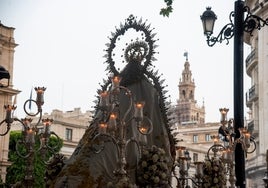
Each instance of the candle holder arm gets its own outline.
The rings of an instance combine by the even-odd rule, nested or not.
[[[30,149],[28,148],[32,146],[28,146],[27,143],[21,140],[18,140],[16,143],[16,148],[15,146],[16,150],[16,153],[21,157],[25,159],[29,157],[32,153],[27,151]],[[20,146],[22,146],[26,149],[26,153],[28,153],[24,155],[24,154],[19,151],[23,148]]]
[[[108,138],[108,141],[114,143],[112,144],[116,145],[118,157],[119,155],[119,147],[117,142],[115,138],[112,136],[108,134],[103,133],[99,133],[95,136],[94,137],[91,142],[93,142],[91,143],[97,142],[97,141],[100,137],[104,137]],[[104,144],[105,140],[104,142],[101,138],[99,141],[100,143],[101,141],[100,145],[101,145],[99,149],[95,147],[94,146],[94,145],[98,145],[96,144],[93,145],[93,147],[94,153],[98,154],[99,153],[105,148]]]
[[[6,119],[5,119],[1,121],[0,126],[1,127],[4,123],[7,123],[7,124],[7,127],[5,132],[1,133],[0,132],[0,136],[5,136],[9,131],[11,127],[11,123],[8,123],[6,122]]]

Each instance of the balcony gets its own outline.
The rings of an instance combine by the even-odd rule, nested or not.
[[[255,119],[251,120],[250,123],[249,121],[247,125],[248,129],[249,133],[250,132],[252,136],[256,138],[257,137],[258,137],[259,128],[258,127],[258,120]]]
[[[258,57],[257,53],[258,54],[256,49],[252,50],[251,52],[247,57],[245,61],[246,63],[246,72],[248,76],[251,76],[251,72],[253,69],[258,63]]]
[[[258,100],[258,91],[256,83],[255,85],[254,85],[250,88],[246,94],[246,103],[247,107],[251,108],[253,102]]]

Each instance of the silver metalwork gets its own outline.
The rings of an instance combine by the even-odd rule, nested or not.
[[[234,188],[236,179],[234,169],[234,154],[235,148],[238,143],[241,144],[245,154],[252,153],[256,150],[256,143],[246,128],[240,128],[240,136],[235,139],[235,135],[233,125],[233,120],[227,120],[227,114],[230,109],[224,108],[220,108],[221,115],[221,119],[220,121],[221,125],[219,129],[219,135],[215,136],[214,134],[211,138],[214,142],[212,146],[208,149],[206,154],[206,158],[204,162],[199,161],[194,163],[196,167],[196,172],[194,177],[189,177],[188,172],[190,167],[191,159],[187,150],[185,146],[177,146],[177,159],[175,163],[174,168],[173,174],[177,181],[177,188],[185,188],[189,187],[188,180],[190,180],[197,187],[202,187],[205,180],[204,166],[208,161],[211,165],[216,162],[218,164],[217,168],[222,163],[224,169],[224,176],[221,178],[226,178],[222,182],[227,185],[227,180],[229,181],[228,185],[232,188]],[[179,168],[179,176],[176,172],[176,168]],[[223,144],[219,143],[222,139]]]
[[[43,87],[36,87],[35,90],[37,95],[36,100],[30,99],[26,100],[24,104],[24,111],[28,116],[27,118],[19,119],[15,117],[12,117],[13,113],[17,106],[11,105],[5,105],[4,107],[6,111],[6,117],[2,122],[1,120],[0,126],[6,125],[6,130],[2,133],[0,133],[0,136],[4,136],[9,132],[11,125],[15,122],[19,122],[22,127],[22,138],[16,142],[16,151],[18,155],[26,160],[26,171],[25,176],[23,181],[23,185],[28,188],[32,188],[34,185],[34,161],[36,152],[40,152],[43,159],[46,164],[45,158],[48,150],[54,154],[56,150],[60,145],[60,139],[56,133],[50,130],[50,127],[54,119],[42,119],[42,106],[44,103],[44,91],[47,89]],[[50,136],[54,135],[57,139],[57,145],[53,147],[49,146],[48,142],[50,137]],[[26,107],[32,103],[36,104],[37,108],[37,112],[35,113],[30,112]],[[33,122],[33,119],[30,117],[37,117],[38,115],[37,122]],[[38,140],[39,141],[39,145],[38,149],[35,149]],[[40,128],[41,121],[43,125],[43,128]]]
[[[189,153],[184,146],[178,146],[177,148],[176,146],[177,152],[177,158],[175,163],[173,172],[174,176],[172,176],[176,179],[177,183],[177,188],[190,188],[190,186],[188,184],[188,180],[190,180],[196,187],[200,187],[202,186],[203,168],[203,162],[194,162],[194,163],[196,167],[196,173],[194,177],[190,177],[188,173],[188,171],[190,167],[191,162],[191,158],[189,155]],[[176,173],[177,169],[179,170],[179,174]]]
[[[99,122],[99,130],[97,135],[93,138],[93,142],[98,140],[101,145],[97,145],[95,148],[95,153],[99,153],[105,148],[104,144],[106,141],[111,142],[115,145],[117,149],[118,161],[118,168],[114,172],[116,179],[116,183],[122,179],[129,179],[127,172],[126,165],[126,157],[127,147],[129,143],[133,143],[138,147],[139,159],[141,156],[141,149],[144,143],[139,139],[142,135],[146,135],[151,133],[153,128],[151,120],[147,117],[143,115],[143,110],[144,102],[138,102],[134,103],[133,100],[131,91],[127,88],[119,85],[121,80],[119,76],[112,77],[112,89],[108,92],[109,91],[104,91],[100,93],[100,101],[99,106],[101,111],[103,115]],[[121,115],[119,110],[120,106],[120,102],[119,97],[120,94],[124,94],[128,98],[129,102],[128,108],[122,116]],[[135,121],[138,132],[137,137],[133,137],[129,139],[126,138],[126,134],[127,126],[130,126],[132,121]],[[135,112],[131,115],[132,110]],[[146,121],[145,125],[143,123]]]

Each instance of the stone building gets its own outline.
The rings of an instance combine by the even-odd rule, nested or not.
[[[82,113],[80,108],[74,108],[74,110],[72,110],[64,112],[60,110],[54,109],[50,114],[46,112],[43,116],[43,119],[50,118],[48,119],[53,119],[53,122],[51,126],[51,131],[55,132],[59,137],[59,138],[63,140],[63,146],[60,151],[60,153],[64,154],[67,158],[71,156],[78,143],[84,134],[89,125],[92,118],[92,113],[89,111],[84,112],[86,113]],[[19,122],[14,122],[14,123],[11,128],[11,130],[21,130],[22,126]],[[33,122],[34,122],[36,118],[33,118]],[[40,128],[42,128],[42,125],[40,125]]]
[[[253,130],[253,135],[256,139],[257,145],[256,151],[252,155],[248,156],[246,166],[246,177],[248,178],[247,187],[257,187],[264,184],[262,179],[266,170],[266,152],[268,148],[268,139],[267,135],[268,131],[268,49],[268,34],[268,26],[266,25],[259,30],[256,29],[251,35],[245,33],[244,41],[251,46],[251,52],[246,58],[246,71],[247,75],[251,78],[251,86],[246,93],[246,104],[249,109],[250,117],[248,125],[249,129]],[[268,0],[246,0],[245,2],[247,6],[249,6],[252,14],[260,17],[264,20],[268,18]]]
[[[45,113],[45,117],[53,119],[53,123],[51,129],[53,131],[62,139],[63,139],[63,146],[61,149],[60,153],[64,154],[66,157],[70,157],[74,150],[78,144],[78,143],[84,134],[89,125],[92,118],[92,114],[89,110],[84,113],[81,112],[80,108],[75,108],[75,109],[71,111],[63,112],[59,110],[53,110],[51,114],[50,115],[46,114]]]
[[[20,91],[13,88],[13,65],[15,48],[17,45],[14,39],[14,28],[5,26],[0,22],[0,118],[2,123],[0,127],[0,134],[4,134],[6,131],[6,124],[1,120],[5,120],[6,113],[4,105],[12,105],[12,98],[17,95]],[[3,182],[5,182],[6,172],[6,168],[11,165],[8,161],[8,152],[9,134],[0,136],[0,176]]]

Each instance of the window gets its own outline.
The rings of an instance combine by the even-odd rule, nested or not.
[[[184,100],[186,97],[185,98],[186,94],[185,90],[182,91],[183,97]]]
[[[65,138],[67,141],[71,141],[72,139],[72,129],[66,128],[65,134]]]
[[[197,153],[193,153],[193,161],[196,162],[198,161],[198,154]]]
[[[211,138],[210,134],[206,134],[205,137],[205,141],[210,141],[211,139]]]
[[[198,135],[193,135],[193,141],[194,143],[198,142]]]

